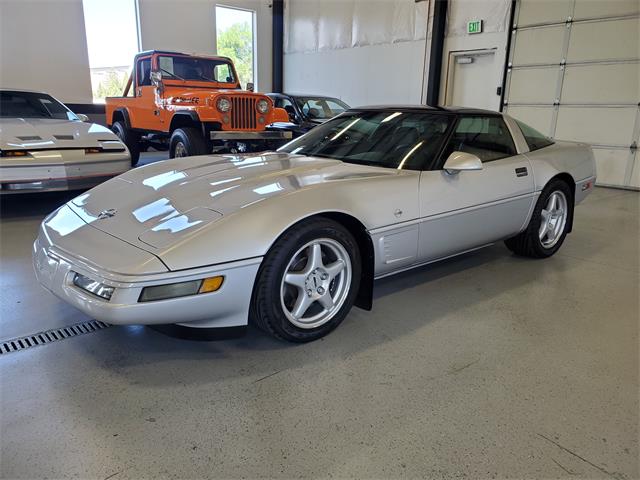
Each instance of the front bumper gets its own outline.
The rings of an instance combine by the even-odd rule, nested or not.
[[[51,150],[33,151],[29,157],[2,158],[0,162],[0,194],[70,190],[90,188],[124,172],[131,168],[129,152],[103,152],[86,155],[83,149],[71,149],[69,150]]]
[[[254,282],[261,260],[257,258],[182,271],[131,276],[117,274],[80,260],[48,243],[42,232],[33,246],[33,264],[38,282],[56,296],[94,318],[110,324],[144,324],[148,325],[165,324],[175,324],[200,328],[234,327],[247,325],[250,301]],[[138,302],[143,287],[200,279],[219,275],[226,277],[219,291],[164,300],[145,302]],[[89,293],[74,285],[73,280],[76,272],[115,289],[109,301]]]
[[[210,140],[239,141],[275,140],[287,140],[292,138],[292,132],[288,131],[262,131],[258,132],[244,131],[210,131]]]

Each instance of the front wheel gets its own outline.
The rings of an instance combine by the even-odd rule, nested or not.
[[[120,121],[115,121],[112,125],[111,129],[116,135],[127,147],[130,153],[132,167],[136,166],[139,160],[140,154],[140,135],[134,131],[126,127],[124,123]]]
[[[208,154],[207,143],[203,137],[202,133],[198,128],[190,127],[178,128],[171,134],[170,141],[170,158],[175,158]]]
[[[573,198],[571,190],[567,183],[559,179],[554,179],[543,190],[536,204],[530,221],[526,229],[518,235],[505,241],[506,246],[516,254],[536,258],[546,258],[557,252],[563,243],[568,232],[569,222],[572,217],[573,209]]]
[[[342,322],[352,307],[360,284],[361,266],[360,253],[354,238],[342,225],[327,219],[314,219],[298,224],[284,234],[274,245],[265,257],[257,277],[252,299],[251,317],[262,330],[278,338],[295,342],[308,342],[325,336]]]

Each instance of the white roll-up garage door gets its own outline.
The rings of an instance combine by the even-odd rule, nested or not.
[[[597,163],[599,184],[620,187],[640,188],[640,163],[637,152],[640,133],[640,0],[520,0],[516,6],[509,58],[505,96],[505,111],[554,138],[587,142],[593,146]]]

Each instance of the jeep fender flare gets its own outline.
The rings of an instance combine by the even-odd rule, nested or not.
[[[115,122],[117,117],[121,115],[125,125],[128,129],[132,129],[128,110],[126,108],[122,107],[123,108],[118,108],[113,111],[110,126]]]
[[[192,110],[177,110],[172,117],[169,128],[170,133],[179,128],[186,126],[195,126],[201,129],[204,136],[203,124],[201,121],[197,112]]]

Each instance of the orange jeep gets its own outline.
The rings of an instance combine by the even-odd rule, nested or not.
[[[161,150],[169,150],[171,158],[209,153],[222,150],[238,152],[269,148],[292,136],[290,132],[268,131],[266,127],[275,122],[289,122],[289,117],[285,109],[275,108],[269,96],[252,92],[252,84],[248,84],[247,90],[242,90],[232,61],[226,57],[194,56],[182,53],[159,51],[148,51],[136,54],[133,71],[127,83],[122,97],[107,97],[106,102],[106,112],[107,124],[129,148],[133,166],[137,163],[141,149],[151,146]]]

